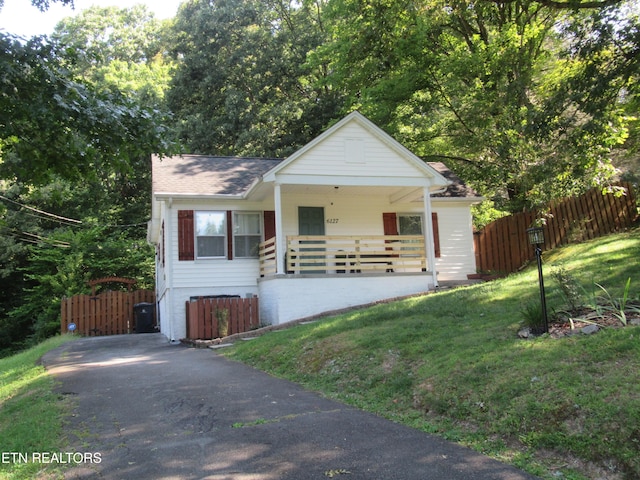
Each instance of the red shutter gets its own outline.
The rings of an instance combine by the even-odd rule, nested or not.
[[[227,241],[227,256],[228,260],[233,260],[233,216],[232,211],[226,211]]]
[[[194,245],[194,214],[193,210],[178,210],[178,239],[179,261],[183,261],[194,260],[195,256]]]
[[[432,213],[432,221],[433,231],[434,243],[435,257],[438,258],[441,256],[440,247],[439,231],[438,224],[438,220],[437,213]]]
[[[263,211],[264,221],[264,240],[268,240],[276,236],[275,215],[275,211]]]
[[[383,217],[384,235],[398,235],[397,218],[395,211],[390,213],[383,213]]]

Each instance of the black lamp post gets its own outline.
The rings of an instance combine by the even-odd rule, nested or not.
[[[539,280],[540,294],[544,326],[544,333],[548,333],[548,319],[547,314],[545,293],[542,268],[542,257],[541,259],[542,250],[541,245],[544,245],[544,233],[542,227],[534,227],[527,229],[528,239],[529,237],[529,243],[536,246],[535,251],[537,262]]]

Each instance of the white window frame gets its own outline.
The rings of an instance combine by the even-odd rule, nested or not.
[[[194,216],[195,256],[196,259],[223,259],[227,258],[227,216],[227,212],[223,210],[200,210],[194,212]],[[224,234],[210,235],[199,235],[198,215],[203,214],[215,214],[222,214],[223,225],[222,229]],[[223,255],[205,256],[200,254],[200,250],[198,240],[199,237],[223,237]]]
[[[238,255],[238,250],[236,247],[236,238],[243,237],[258,237],[258,244],[263,241],[264,237],[263,215],[257,211],[233,211],[233,239],[232,243],[234,251],[233,254],[233,258],[255,259],[259,258],[259,249],[257,248],[254,255],[244,256]],[[257,215],[258,219],[259,231],[256,233],[246,233],[240,234],[235,232],[239,225],[236,217],[240,215]]]

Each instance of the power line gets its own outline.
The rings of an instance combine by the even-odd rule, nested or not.
[[[85,225],[82,221],[66,217],[64,217],[26,205],[1,195],[0,198],[1,199],[21,207],[37,213],[31,215],[39,219],[38,215],[43,215],[60,223],[70,225]],[[97,226],[105,228],[126,228],[131,227],[146,226],[148,222],[139,222],[141,223],[122,224],[90,225],[93,226]]]
[[[0,235],[6,238],[11,237],[18,241],[37,244],[46,243],[50,244],[53,246],[64,248],[69,248],[72,244],[59,240],[57,240],[46,237],[28,232],[18,230],[10,227],[0,226],[0,229],[5,230],[5,233]]]
[[[82,221],[61,216],[54,214],[25,205],[4,196],[0,194],[0,199],[1,199],[24,208],[53,219],[62,223],[80,224],[84,223]]]

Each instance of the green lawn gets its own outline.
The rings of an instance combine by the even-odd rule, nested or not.
[[[540,301],[536,269],[532,266],[521,273],[499,280],[363,309],[268,334],[250,342],[240,342],[224,354],[344,402],[471,447],[545,478],[581,479],[588,478],[640,478],[640,327],[605,328],[594,335],[578,335],[557,339],[547,335],[525,340],[516,335],[523,321],[523,306]],[[593,292],[604,292],[594,282],[603,286],[612,297],[622,297],[627,279],[631,279],[630,297],[638,298],[640,291],[640,230],[631,231],[543,254],[547,300],[551,314],[567,304],[552,273],[560,268],[581,286],[584,301],[588,303]]]
[[[23,479],[27,480],[35,478],[55,478],[59,473],[55,466],[30,461],[25,463],[19,455],[25,455],[31,460],[33,453],[54,452],[62,452],[63,445],[62,424],[67,408],[64,401],[53,392],[54,380],[39,363],[39,359],[49,350],[56,348],[73,337],[69,336],[57,336],[46,341],[33,348],[12,356],[0,359],[0,456],[0,479]]]
[[[519,339],[517,333],[523,320],[523,306],[538,299],[537,271],[531,268],[510,278],[359,310],[269,334],[250,342],[240,342],[225,354],[321,392],[325,395],[466,445],[545,478],[580,479],[623,479],[640,478],[640,327],[607,328],[592,336],[580,335],[558,339],[543,336],[530,340]],[[54,381],[37,362],[43,354],[71,338],[67,336],[53,338],[36,347],[0,361],[0,453],[64,452],[62,422],[70,406],[53,392]],[[640,280],[640,230],[545,253],[545,271],[550,311],[561,309],[566,302],[552,273],[560,267],[581,285],[587,304],[593,292],[603,292],[594,282],[602,284],[613,298],[621,296],[630,277],[630,297],[638,299]],[[36,463],[0,463],[0,479],[56,478],[61,472]]]

